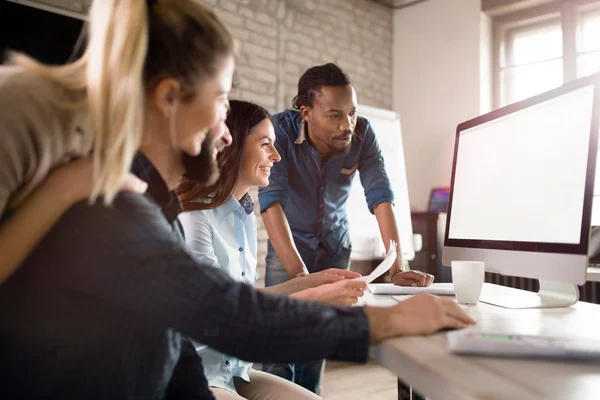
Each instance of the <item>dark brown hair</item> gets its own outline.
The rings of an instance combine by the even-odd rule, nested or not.
[[[254,127],[266,119],[271,120],[271,116],[267,110],[257,104],[239,100],[230,100],[230,111],[226,120],[226,124],[232,137],[232,144],[224,149],[217,157],[221,178],[212,186],[203,186],[196,182],[184,177],[177,186],[176,191],[184,211],[211,209],[216,208],[225,203],[232,194],[238,180],[242,163],[246,139]]]
[[[213,11],[196,0],[172,1],[156,0],[148,12],[148,50],[144,65],[144,80],[149,87],[168,76],[177,79],[184,90],[184,99],[194,97],[197,89],[202,81],[215,75],[222,66],[222,62],[228,57],[233,55],[235,48],[234,40],[229,30]]]

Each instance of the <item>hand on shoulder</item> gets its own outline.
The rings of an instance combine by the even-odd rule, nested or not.
[[[75,160],[60,166],[52,170],[42,185],[49,189],[57,191],[56,193],[60,194],[62,199],[72,204],[90,197],[93,189],[92,181],[93,173],[93,156]],[[147,183],[141,180],[131,173],[128,174],[120,186],[121,191],[128,191],[136,193],[144,193],[147,188]]]

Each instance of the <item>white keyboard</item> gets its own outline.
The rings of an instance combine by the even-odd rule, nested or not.
[[[482,332],[475,329],[466,329],[447,333],[448,348],[452,353],[478,355],[512,357],[546,357],[580,359],[600,359],[600,340],[561,338],[527,335],[522,335]]]

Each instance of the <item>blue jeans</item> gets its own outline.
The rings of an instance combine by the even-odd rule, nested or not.
[[[262,370],[265,372],[271,373],[295,383],[319,395],[322,374],[324,367],[324,360],[317,360],[306,363],[294,363],[278,364],[268,363],[264,364]],[[316,251],[297,245],[298,250],[303,261],[311,273],[318,272],[329,268],[348,269],[350,261],[350,256],[351,248],[342,247],[336,254],[329,254],[324,248],[318,248]],[[284,282],[289,279],[288,273],[269,241],[266,262],[265,286],[273,286]]]

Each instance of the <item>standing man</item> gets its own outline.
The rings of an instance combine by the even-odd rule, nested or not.
[[[271,168],[270,185],[258,191],[261,211],[269,239],[266,263],[266,286],[275,285],[299,275],[317,272],[329,268],[348,269],[351,249],[346,210],[346,203],[354,175],[358,170],[369,209],[376,216],[386,251],[391,240],[400,243],[393,207],[394,196],[385,169],[383,158],[374,133],[367,119],[356,116],[357,96],[349,78],[337,65],[329,63],[308,69],[299,79],[297,95],[292,102],[294,109],[284,111],[273,116],[276,138],[276,147],[282,159]],[[324,361],[320,360],[305,364],[265,364],[264,370],[293,381],[318,394]],[[402,252],[398,249],[398,258],[390,270],[392,283],[403,286],[429,286],[434,276],[417,271],[403,271]]]

